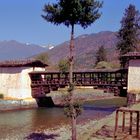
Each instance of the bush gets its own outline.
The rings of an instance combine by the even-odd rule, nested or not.
[[[105,61],[101,61],[100,63],[99,61],[95,67],[97,69],[111,69],[112,67],[111,63]]]
[[[4,95],[0,93],[0,99],[3,99],[4,97]]]

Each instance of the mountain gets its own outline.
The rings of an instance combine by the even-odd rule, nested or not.
[[[46,51],[46,49],[38,45],[26,43],[20,43],[14,40],[10,40],[12,41],[0,41],[0,60],[4,60],[19,59],[27,58],[28,57],[39,54],[45,51]]]
[[[116,62],[118,60],[117,57],[118,56],[116,50],[117,37],[116,36],[117,33],[116,32],[104,31],[105,32],[101,32],[92,34],[87,35],[89,34],[82,35],[75,38],[75,44],[74,42],[75,47],[74,54],[76,56],[74,56],[76,60],[75,61],[76,66],[80,69],[85,68],[93,68],[95,62],[95,58],[96,52],[97,51],[99,47],[103,45],[104,47],[107,51],[107,56],[109,61],[114,61]],[[69,54],[69,41],[63,43],[48,51],[47,52],[47,53],[52,64],[56,65],[59,61],[61,59],[68,58]]]
[[[116,38],[117,32],[106,31],[102,31],[102,32],[90,34],[87,34],[79,36],[74,39],[74,44],[75,48],[74,51],[75,67],[80,70],[83,69],[92,69],[95,63],[95,59],[96,53],[99,47],[103,45],[106,50],[107,54],[108,61],[111,62],[116,65],[118,62],[118,53],[116,50],[117,36]],[[43,57],[47,55],[49,59],[48,63],[53,65],[53,67],[58,64],[59,60],[67,58],[68,60],[69,54],[69,41],[67,41],[57,46],[49,45],[42,47],[38,45],[26,43],[20,43],[16,41],[12,40],[10,41],[1,41],[0,44],[0,60],[18,59],[29,58],[39,56]]]

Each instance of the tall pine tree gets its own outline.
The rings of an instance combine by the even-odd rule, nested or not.
[[[122,59],[121,60],[121,56],[129,52],[133,52],[137,50],[137,45],[139,38],[138,38],[140,31],[140,18],[139,11],[137,11],[134,5],[130,4],[128,8],[126,9],[125,10],[124,16],[121,21],[121,27],[118,33],[118,37],[117,35],[119,41],[118,42],[117,46],[117,50],[119,50],[120,56],[119,54],[120,58],[120,62],[123,67],[124,63]]]
[[[101,48],[100,46],[96,53],[96,60],[95,64],[97,64],[99,62],[103,61],[107,61],[107,56],[106,51],[104,47],[105,46],[101,46]]]
[[[70,97],[70,110],[72,111],[71,115],[72,121],[72,140],[76,140],[76,119],[77,115],[76,110],[74,107],[74,100],[73,95],[74,91],[73,74],[73,63],[74,57],[73,53],[74,47],[74,29],[75,25],[79,25],[84,28],[86,28],[97,20],[101,15],[99,12],[100,7],[101,9],[102,4],[100,1],[96,0],[58,0],[57,3],[51,4],[47,4],[45,5],[43,10],[45,13],[46,14],[41,16],[46,20],[46,21],[54,24],[57,25],[63,24],[68,27],[71,27],[71,33],[70,44],[69,49],[70,47],[69,62],[69,89],[68,89]]]

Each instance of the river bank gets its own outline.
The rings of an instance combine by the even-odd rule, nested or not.
[[[87,102],[94,101],[102,99],[109,99],[116,98],[113,93],[104,93],[104,91],[102,90],[90,88],[76,88],[75,90],[74,99],[77,100],[82,100],[82,102]],[[7,99],[3,98],[5,99],[0,99],[0,111],[14,110],[19,109],[25,109],[36,108],[38,107],[37,102],[34,98],[22,99],[17,99],[5,98]],[[67,94],[67,88],[63,88],[56,91],[51,91],[48,95],[47,93],[46,97],[51,97],[54,104],[54,106],[61,107],[65,106],[64,105],[64,99]]]
[[[24,109],[37,108],[38,107],[36,102],[35,99],[23,99],[25,100],[21,99],[0,99],[0,112],[14,110],[20,110]]]
[[[115,117],[115,112],[111,113],[113,114],[107,116],[104,118],[97,120],[92,120],[83,124],[78,124],[77,127],[77,140],[114,140],[114,135]],[[45,134],[49,136],[53,136],[55,138],[53,139],[62,140],[70,140],[71,138],[71,129],[69,125],[65,125],[67,126],[59,126],[58,128],[54,129],[49,129],[44,131]],[[136,131],[137,130],[133,129],[133,135],[128,135],[128,129],[126,133],[118,132],[116,140],[139,140],[140,138],[136,138],[135,133],[136,135]],[[139,110],[140,106],[140,102],[129,107],[128,108],[132,109]],[[128,113],[126,117],[130,117]],[[121,120],[118,122],[121,123]]]
[[[73,97],[75,101],[82,101],[83,103],[89,101],[87,102],[92,101],[94,101],[104,99],[118,98],[117,96],[114,96],[114,93],[104,92],[105,91],[100,89],[86,88],[76,88],[74,91]],[[61,89],[57,90],[59,91],[53,91],[46,95],[46,96],[51,97],[53,101],[56,106],[62,106],[63,108],[64,104],[64,100],[67,95],[68,95],[67,88],[63,88]]]

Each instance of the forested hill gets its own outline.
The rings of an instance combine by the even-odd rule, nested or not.
[[[117,39],[116,34],[115,32],[105,31],[104,32],[100,32],[95,34],[83,35],[79,36],[75,38],[75,53],[74,53],[76,60],[76,66],[79,68],[91,68],[94,66],[95,60],[95,54],[99,47],[103,45],[104,47],[107,51],[107,56],[109,61],[116,61],[117,59],[116,47]],[[61,44],[52,49],[47,52],[49,57],[49,61],[51,61],[51,63],[56,64],[60,61],[58,60],[65,58],[69,56],[69,41]]]

